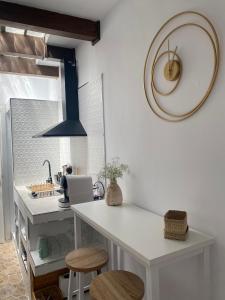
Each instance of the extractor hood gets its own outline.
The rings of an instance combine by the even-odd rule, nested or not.
[[[76,68],[75,62],[64,60],[64,62],[60,63],[62,94],[63,118],[63,122],[62,122],[35,135],[34,138],[45,137],[69,137],[88,136],[84,128],[79,119],[79,112],[78,89],[78,84]]]

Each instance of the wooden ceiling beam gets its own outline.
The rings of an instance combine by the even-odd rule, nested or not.
[[[57,67],[44,66],[36,65],[35,60],[36,59],[30,59],[14,57],[2,56],[0,56],[0,73],[4,73],[11,74],[11,73],[19,75],[43,76],[47,77],[51,77],[58,78],[59,76],[59,68]]]
[[[45,49],[46,47],[44,42],[43,39],[35,37],[21,35],[19,34],[14,34],[5,32],[1,32],[3,33],[0,33],[0,54],[5,55],[34,58],[41,58],[45,57]]]
[[[24,29],[66,37],[83,40],[90,41],[94,44],[100,40],[100,22],[92,21],[87,19],[75,17],[67,15],[49,11],[7,2],[3,1],[0,1],[0,23],[1,25]]]

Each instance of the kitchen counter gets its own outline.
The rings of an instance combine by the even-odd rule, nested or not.
[[[55,196],[39,198],[32,198],[28,190],[25,186],[14,186],[15,192],[15,200],[17,204],[24,212],[27,216],[32,224],[40,224],[52,221],[56,221],[65,219],[73,217],[73,213],[71,209],[63,209],[58,206],[58,200],[64,196],[60,195]]]

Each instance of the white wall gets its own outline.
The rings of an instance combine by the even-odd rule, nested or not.
[[[98,180],[98,175],[99,171],[105,166],[105,139],[103,107],[102,86],[102,76],[99,76],[92,78],[86,82],[86,84],[79,89],[79,117],[82,124],[87,134],[87,137],[78,137],[70,138],[71,148],[71,162],[73,167],[77,168],[77,174],[86,174],[92,177],[93,183]]]
[[[0,243],[3,243],[5,238],[4,229],[4,224],[3,207],[2,196],[3,192],[2,187],[2,159],[0,159]],[[3,148],[1,136],[2,136],[2,126],[0,126],[0,158],[2,156],[2,152]],[[0,125],[2,124],[2,112],[0,108]]]
[[[225,217],[225,104],[224,100],[225,90],[224,46],[225,34],[225,20],[224,16],[225,4],[224,0],[192,0],[188,1],[182,0],[123,0],[107,17],[102,23],[102,40],[94,47],[86,43],[81,44],[77,50],[80,85],[103,72],[105,76],[105,100],[107,155],[108,159],[114,156],[119,156],[123,162],[128,163],[132,173],[121,182],[126,200],[134,202],[147,209],[163,214],[169,209],[183,209],[188,211],[188,219],[191,226],[215,236],[217,241],[213,251],[213,300],[225,300]],[[196,10],[208,16],[215,26],[220,39],[221,53],[221,63],[218,78],[213,92],[201,110],[191,118],[179,123],[170,123],[162,121],[150,111],[145,98],[143,86],[143,68],[148,47],[154,35],[165,20],[182,10]],[[200,295],[196,298],[193,293],[200,290],[199,285],[200,260],[192,263],[177,265],[171,273],[169,269],[161,275],[161,299],[168,300],[179,300],[202,299]],[[186,94],[184,100],[190,95]]]
[[[41,77],[24,76],[8,74],[0,74],[0,105],[4,104],[11,98],[35,99],[42,100],[59,100],[60,92],[60,88],[59,81],[56,79]]]

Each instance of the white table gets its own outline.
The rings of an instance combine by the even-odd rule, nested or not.
[[[166,265],[198,255],[202,256],[203,292],[202,299],[207,300],[211,300],[210,275],[210,246],[215,242],[212,237],[191,229],[189,233],[188,239],[184,242],[164,239],[163,233],[164,223],[163,218],[153,213],[131,204],[124,204],[118,207],[111,207],[107,206],[104,200],[73,205],[72,209],[75,215],[75,242],[77,248],[81,245],[80,219],[87,223],[97,231],[113,243],[119,249],[126,251],[142,264],[146,270],[145,299],[150,300],[160,300],[159,279],[159,270]],[[118,267],[122,267],[122,257],[120,257]],[[112,257],[112,261],[114,261],[113,268],[115,268],[115,261]]]

